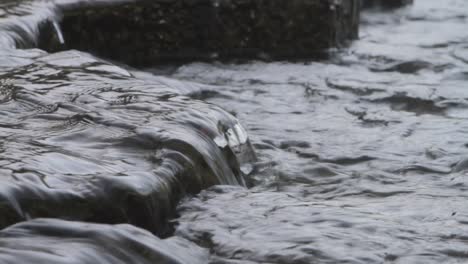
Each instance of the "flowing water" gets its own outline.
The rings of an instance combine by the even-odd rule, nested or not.
[[[5,44],[0,53],[0,180],[0,225],[7,228],[0,232],[0,263],[122,263],[468,263],[468,211],[465,206],[467,198],[468,140],[463,137],[468,131],[468,0],[419,0],[412,6],[391,11],[367,10],[362,15],[360,39],[327,61],[305,62],[193,63],[175,67],[152,68],[141,71],[119,67],[85,53],[74,51],[51,54],[35,49],[13,49],[33,45],[35,41],[10,32],[35,32],[33,24],[40,20],[41,15],[14,15],[12,11],[36,7],[33,2],[3,8],[0,38]],[[11,226],[17,222],[39,217],[51,217],[99,224],[46,219],[29,221]],[[166,221],[176,215],[171,210],[180,199],[175,220]],[[133,225],[109,225],[128,222]]]

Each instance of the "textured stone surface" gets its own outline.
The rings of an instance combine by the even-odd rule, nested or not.
[[[359,1],[355,0],[332,1],[328,0],[222,0],[203,0],[153,1],[141,0],[136,2],[118,1],[96,4],[77,4],[62,7],[63,17],[60,23],[66,45],[59,47],[52,24],[42,27],[42,40],[39,46],[44,49],[54,51],[61,48],[91,51],[100,56],[124,62],[132,65],[143,66],[168,61],[203,59],[248,58],[294,58],[319,55],[329,48],[344,45],[348,40],[357,38],[359,17]]]
[[[405,5],[412,4],[413,2],[413,0],[361,0],[364,8],[380,7],[389,8],[394,8],[401,7]]]

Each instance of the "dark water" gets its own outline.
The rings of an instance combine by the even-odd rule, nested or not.
[[[41,216],[111,224],[130,223],[161,236],[170,235],[175,224],[175,235],[162,240],[143,230],[126,225],[100,225],[52,220],[34,220],[10,227],[0,232],[0,261],[7,263],[29,263],[34,259],[47,263],[430,263],[468,263],[468,213],[466,206],[468,155],[468,47],[468,0],[418,0],[413,6],[388,12],[369,10],[362,15],[361,39],[326,62],[252,62],[245,64],[194,63],[167,69],[148,69],[148,73],[118,67],[75,50],[51,55],[36,49],[6,49],[10,47],[34,47],[34,24],[50,12],[49,6],[30,2],[5,4],[0,22],[0,38],[5,48],[0,51],[0,181],[0,225],[4,226]],[[168,223],[166,219],[175,216],[171,209],[185,196],[178,208],[179,218]],[[241,122],[258,156],[256,161]],[[32,14],[28,8],[43,11]],[[200,195],[190,196],[206,188]]]

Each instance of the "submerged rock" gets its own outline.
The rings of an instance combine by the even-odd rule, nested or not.
[[[114,226],[65,221],[50,219],[40,219],[15,225],[0,231],[0,262],[4,264],[30,263],[43,264],[126,264],[130,263],[147,264],[161,263],[172,264],[204,264],[209,257],[205,250],[181,238],[159,239],[147,231],[128,225],[118,225]]]
[[[84,2],[59,6],[63,14],[59,24],[63,34],[63,40],[57,33],[57,27],[52,21],[42,25],[39,47],[51,51],[70,48],[89,51],[101,56],[136,66],[145,66],[168,61],[200,59],[259,58],[300,58],[320,55],[329,48],[343,45],[348,41],[358,37],[359,1],[355,0],[332,1],[328,0],[221,0],[196,0],[158,1],[140,0],[138,1],[114,1]]]
[[[17,57],[25,59],[0,67],[0,124],[2,132],[0,138],[0,228],[32,218],[46,217],[105,223],[129,223],[146,229],[162,236],[171,231],[167,222],[180,198],[187,194],[194,194],[212,185],[219,184],[244,185],[243,175],[240,169],[241,165],[254,159],[254,154],[244,130],[235,118],[218,107],[180,95],[176,89],[166,86],[162,82],[137,79],[124,69],[108,64],[83,53],[71,51],[53,54],[26,52],[12,49],[9,54],[4,54],[5,58]]]

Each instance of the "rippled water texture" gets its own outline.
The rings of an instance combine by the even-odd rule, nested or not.
[[[145,231],[130,225],[106,225],[90,224],[57,220],[36,220],[15,225],[4,230],[0,234],[0,263],[45,263],[54,264],[58,263],[79,264],[87,263],[112,264],[125,264],[132,263],[145,264],[164,263],[179,264],[186,263],[201,264],[205,263],[208,256],[207,252],[201,248],[196,247],[183,239],[175,237],[162,240]]]
[[[5,226],[21,220],[38,217],[56,217],[108,223],[131,223],[157,233],[164,233],[163,222],[180,197],[186,193],[194,193],[214,184],[244,184],[238,165],[250,151],[245,132],[236,119],[216,106],[182,96],[162,82],[141,81],[123,69],[107,64],[82,53],[70,52],[48,55],[36,50],[18,52],[22,59],[32,59],[12,68],[7,67],[2,76],[1,97],[2,102],[0,160],[2,167],[1,205],[2,211],[8,215],[1,218],[0,225]]]
[[[468,184],[466,172],[468,152],[466,135],[468,128],[468,1],[419,0],[412,7],[385,14],[378,11],[364,12],[360,39],[331,62],[291,63],[252,63],[243,65],[191,64],[176,69],[172,76],[196,83],[202,91],[191,95],[214,103],[234,113],[245,125],[258,152],[260,160],[250,177],[258,186],[252,189],[216,187],[182,204],[177,234],[210,248],[220,263],[466,263],[468,259],[468,213],[466,206]]]
[[[253,62],[242,64],[199,63],[142,71],[119,67],[83,52],[69,51],[51,54],[35,49],[13,49],[35,47],[38,20],[54,16],[53,7],[39,1],[3,1],[0,9],[0,228],[0,263],[237,263],[468,263],[468,212],[465,207],[467,196],[468,142],[465,137],[468,127],[468,0],[416,0],[413,6],[392,11],[368,10],[362,13],[361,38],[326,62]],[[166,221],[176,216],[173,209],[183,197],[176,220]],[[58,218],[82,222],[31,218]]]

